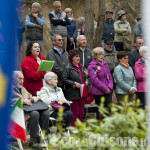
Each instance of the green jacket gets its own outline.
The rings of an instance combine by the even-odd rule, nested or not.
[[[126,22],[116,21],[114,24],[115,36],[114,41],[117,42],[123,42],[123,37],[128,38],[130,38],[131,30],[131,28],[129,22],[125,21]]]

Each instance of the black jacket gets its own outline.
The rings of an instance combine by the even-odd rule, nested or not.
[[[80,61],[83,66],[83,67],[87,69],[89,64],[92,60],[92,56],[91,52],[92,52],[90,49],[86,48],[85,51],[82,51],[79,47],[78,50],[79,50],[81,55],[80,56]]]
[[[136,61],[138,61],[140,57],[139,51],[136,47],[134,50],[130,51],[129,56],[129,64],[132,68],[134,72],[134,68]]]
[[[73,67],[71,63],[69,63],[66,68],[64,72],[63,73],[63,82],[64,80],[65,88],[66,92],[65,97],[70,100],[71,99],[79,99],[81,98],[80,93],[80,89],[75,87],[75,82],[81,83],[81,78],[79,72]],[[84,74],[83,70],[83,67],[81,67],[81,69],[83,74],[84,84],[86,80],[85,72]]]
[[[54,65],[52,69],[53,72],[57,74],[58,78],[58,87],[64,88],[63,87],[62,74],[64,71],[64,70],[68,63],[68,53],[67,51],[63,51],[62,54],[62,58],[60,55],[57,51],[57,49],[56,51],[53,47],[53,49],[48,51],[46,59],[50,61],[55,61]]]

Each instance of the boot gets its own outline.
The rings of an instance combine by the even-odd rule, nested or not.
[[[35,138],[31,137],[30,140],[29,147],[30,147],[36,150],[42,150],[42,147],[40,146],[40,142],[39,138],[41,137],[37,137]]]

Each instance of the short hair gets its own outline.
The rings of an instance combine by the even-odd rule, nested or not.
[[[143,41],[143,38],[141,37],[136,37],[135,40],[136,43],[138,39],[142,39]]]
[[[47,72],[44,77],[44,81],[47,83],[48,80],[52,80],[54,78],[58,78],[58,76],[53,72]]]
[[[124,57],[129,55],[128,54],[128,53],[124,51],[120,51],[117,55],[118,62],[119,60],[120,59]]]
[[[142,50],[147,50],[149,48],[146,46],[141,46],[139,49],[139,53],[142,53],[144,51]]]
[[[83,24],[85,22],[85,18],[84,17],[80,17],[77,19],[77,23]]]
[[[17,80],[15,79],[17,78],[19,73],[23,74],[21,73],[23,72],[17,70],[13,71],[13,76],[12,74],[13,80]]]
[[[52,41],[56,41],[56,37],[58,36],[62,36],[58,34],[55,34],[51,37]]]
[[[70,61],[71,62],[72,62],[72,58],[76,55],[79,55],[80,57],[80,51],[77,49],[73,49],[71,50],[70,50],[68,54],[68,58]]]
[[[41,10],[41,6],[38,2],[34,2],[32,5],[33,8],[35,6],[36,8],[37,6],[39,10]]]
[[[85,37],[86,39],[85,35],[79,35],[77,38],[77,42],[79,42],[79,40],[81,37]]]
[[[56,7],[54,6],[58,3],[62,4],[61,3],[60,1],[54,1],[53,6]]]
[[[93,58],[96,59],[96,56],[100,54],[104,55],[105,53],[103,48],[101,47],[97,47],[93,49],[92,54]]]
[[[31,56],[32,52],[31,51],[34,43],[38,43],[40,47],[40,45],[39,42],[35,41],[31,41],[27,46],[26,52],[26,56]]]

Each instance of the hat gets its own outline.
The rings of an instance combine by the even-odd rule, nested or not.
[[[118,19],[123,15],[125,14],[125,11],[123,10],[119,10],[117,13]]]
[[[113,13],[113,10],[109,8],[110,9],[108,9],[104,12],[109,12]]]
[[[105,37],[104,42],[105,44],[109,44],[114,42],[112,38],[110,37],[106,38]]]
[[[135,19],[138,20],[142,19],[142,14],[138,14],[137,18]]]

